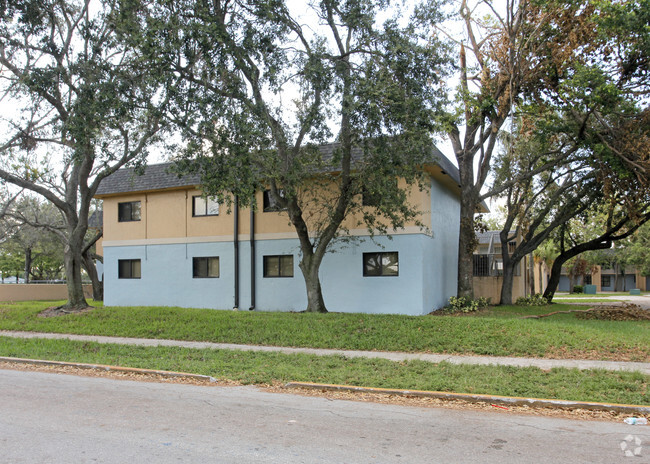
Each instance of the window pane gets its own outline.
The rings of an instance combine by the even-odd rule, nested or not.
[[[204,260],[201,258],[194,257],[196,258],[193,258],[193,278],[199,278],[204,276],[205,275],[204,264]]]
[[[364,264],[363,275],[366,276],[377,276],[381,275],[381,253],[363,253],[363,266]]]
[[[132,260],[132,273],[131,277],[134,278],[140,278],[141,276],[141,261],[139,260]]]
[[[392,252],[388,253],[382,253],[382,275],[394,276],[398,275],[399,266],[398,265],[398,252]]]
[[[207,261],[207,277],[219,277],[219,258],[217,257],[211,257],[206,259]]]
[[[130,203],[119,203],[118,206],[118,220],[119,222],[128,221],[130,220]]]
[[[214,198],[208,198],[207,203],[207,210],[206,214],[209,215],[218,215],[219,213],[219,205],[216,199]]]
[[[264,277],[279,277],[280,273],[280,269],[279,256],[264,256]]]
[[[274,199],[272,198],[270,190],[265,190],[263,193],[263,212],[274,212],[286,210],[286,209],[280,207]],[[284,197],[284,190],[280,189],[279,188],[278,192],[281,197]]]
[[[131,276],[131,268],[130,261],[128,260],[118,260],[118,278],[130,278]]]
[[[293,258],[292,254],[287,256],[280,256],[280,276],[285,277],[293,277]]]
[[[399,271],[398,252],[383,252],[379,253],[363,253],[363,276],[395,276],[399,275]]]
[[[199,196],[194,196],[193,199],[193,215],[196,216],[202,216],[206,214],[206,202],[204,198]]]
[[[130,202],[118,203],[118,222],[135,221],[140,221],[141,217],[140,212],[140,201]]]
[[[118,278],[122,279],[141,278],[141,260],[138,259],[134,260],[130,260],[118,260]]]
[[[131,220],[134,221],[140,221],[141,217],[140,206],[141,205],[139,201],[137,202],[132,202],[131,205],[132,210],[131,211]]]

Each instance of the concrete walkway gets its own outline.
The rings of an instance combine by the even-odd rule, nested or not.
[[[140,346],[163,346],[199,349],[230,350],[268,352],[278,352],[286,354],[293,354],[300,353],[324,356],[338,355],[348,358],[379,358],[394,361],[420,360],[434,363],[445,362],[456,364],[495,365],[500,365],[520,367],[537,367],[543,369],[550,369],[556,367],[584,369],[601,369],[615,371],[637,371],[650,376],[650,363],[583,360],[480,356],[372,351],[359,351],[328,349],[300,348],[247,345],[185,341],[98,336],[11,331],[0,331],[0,336],[23,338],[63,339],[110,344],[120,344]]]

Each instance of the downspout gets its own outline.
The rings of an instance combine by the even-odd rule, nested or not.
[[[256,291],[255,268],[255,264],[256,260],[255,253],[255,216],[254,209],[251,203],[250,216],[250,261],[251,299],[251,305],[249,309],[251,311],[255,309],[255,295]]]
[[[238,197],[239,196],[235,195],[234,202],[234,238],[233,236],[234,251],[234,310],[238,310],[239,306],[239,242],[238,238],[239,234],[239,210]]]

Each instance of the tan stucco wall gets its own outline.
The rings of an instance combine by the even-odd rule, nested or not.
[[[67,299],[67,286],[63,284],[0,284],[0,301],[17,301],[40,300],[63,300]],[[84,293],[87,298],[92,298],[92,285],[84,285]]]
[[[228,213],[225,205],[220,206],[219,216],[192,217],[192,197],[202,193],[197,189],[185,189],[108,197],[104,198],[104,240],[108,242],[127,240],[160,239],[193,237],[231,237],[234,229],[234,214]],[[296,235],[286,212],[262,212],[263,192],[259,191],[256,195],[258,210],[255,214],[256,234],[277,234],[283,238]],[[430,195],[429,191],[421,191],[415,186],[411,188],[410,201],[422,211],[419,220],[425,224],[431,224]],[[141,201],[141,221],[118,222],[118,203],[130,201]],[[244,235],[250,233],[250,208],[239,208],[239,233]],[[360,214],[346,219],[344,226],[351,230],[363,227]],[[309,226],[313,226],[316,216],[311,215],[307,205],[304,216]],[[411,220],[404,225],[412,230],[416,226],[416,220]],[[327,189],[321,189],[321,195],[327,195]],[[405,181],[401,180],[401,186],[406,187]]]
[[[479,277],[475,276],[473,279],[474,297],[481,297],[490,298],[492,304],[497,304],[500,300],[503,278],[499,276],[493,276]],[[526,295],[525,280],[523,276],[515,276],[513,280],[513,303],[517,299]]]
[[[103,213],[104,235],[104,240],[121,240],[146,239],[147,208],[146,205],[146,194],[138,195],[127,195],[116,197],[105,198],[103,202]],[[118,203],[132,201],[141,201],[141,221],[118,222]]]

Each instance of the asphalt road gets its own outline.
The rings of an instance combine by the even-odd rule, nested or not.
[[[476,411],[464,411],[329,400],[324,398],[267,393],[252,387],[203,387],[188,385],[151,383],[20,371],[0,370],[0,463],[281,463],[581,463],[650,462],[650,426],[630,426],[620,423],[592,422]],[[636,448],[638,456],[626,457],[622,445],[633,454]]]

